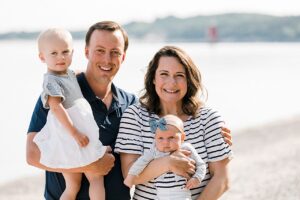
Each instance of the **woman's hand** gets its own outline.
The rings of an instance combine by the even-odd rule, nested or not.
[[[221,132],[221,133],[223,136],[226,143],[231,146],[232,144],[232,137],[230,129],[229,129],[226,127],[222,127]]]
[[[191,153],[190,151],[179,149],[170,155],[169,164],[169,170],[178,175],[181,176],[188,178],[190,178],[195,172],[195,161],[189,157]]]

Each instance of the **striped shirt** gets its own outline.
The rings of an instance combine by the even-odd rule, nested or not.
[[[192,144],[202,159],[206,164],[206,174],[199,187],[191,189],[192,197],[195,200],[208,183],[211,178],[208,167],[208,162],[213,162],[222,160],[231,157],[232,152],[227,143],[225,143],[221,133],[221,128],[224,123],[219,113],[209,108],[200,108],[195,117],[190,116],[184,123],[184,129],[186,136],[185,141]],[[139,104],[135,104],[128,107],[124,113],[121,120],[120,126],[115,148],[115,152],[133,154],[138,154],[142,155],[144,151],[150,149],[154,140],[154,133],[151,132],[149,124],[149,119],[153,118],[158,120],[160,117],[153,113],[149,113],[146,109]],[[144,184],[136,185],[133,200],[154,200],[156,196],[156,190],[154,185],[155,179]],[[168,186],[172,188],[172,185]]]

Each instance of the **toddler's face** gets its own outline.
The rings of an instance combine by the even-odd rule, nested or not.
[[[155,136],[155,139],[156,147],[159,151],[164,152],[171,152],[175,151],[179,149],[183,140],[183,136],[177,128],[173,126],[167,125],[167,130],[163,131],[158,128],[157,128]]]
[[[48,71],[60,74],[65,74],[72,61],[73,48],[72,43],[67,41],[60,38],[52,38],[47,41],[44,42],[43,47],[39,55],[42,61],[46,63],[48,68]]]

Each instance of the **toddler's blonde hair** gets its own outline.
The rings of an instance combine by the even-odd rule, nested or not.
[[[38,51],[40,52],[42,51],[43,43],[55,38],[55,39],[59,39],[68,43],[72,43],[72,36],[70,32],[64,29],[60,28],[49,28],[49,29],[42,31],[39,35],[37,40],[38,46]]]

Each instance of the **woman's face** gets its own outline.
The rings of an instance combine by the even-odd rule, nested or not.
[[[159,96],[161,103],[165,103],[166,105],[175,104],[181,103],[183,98],[187,92],[187,84],[186,73],[183,65],[178,61],[176,57],[164,56],[159,59],[158,67],[155,73],[155,78],[153,81],[157,95]]]

